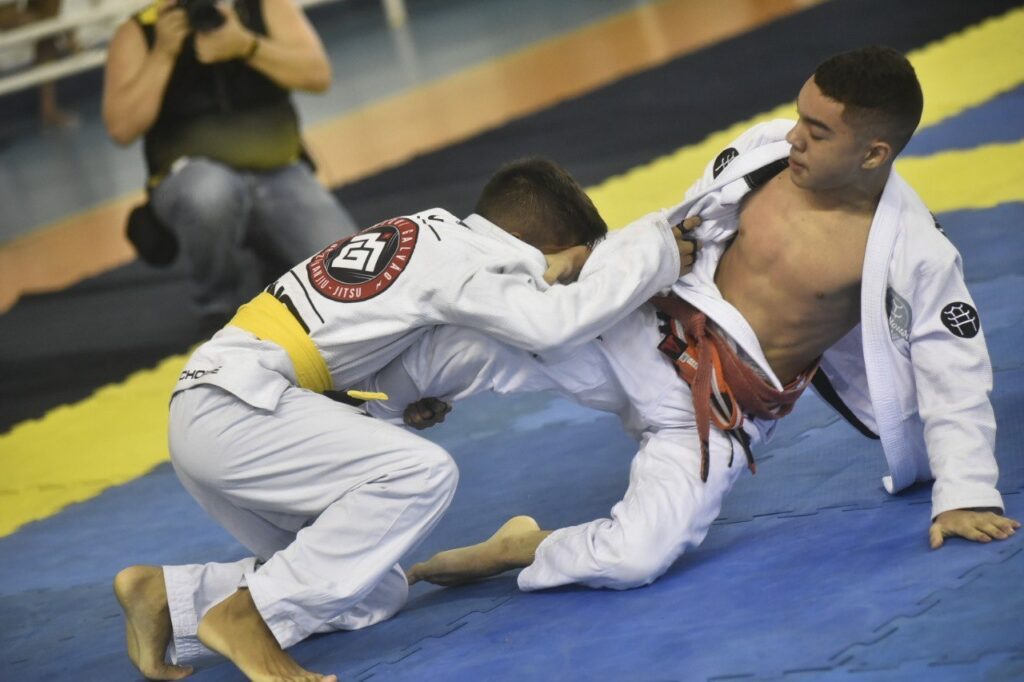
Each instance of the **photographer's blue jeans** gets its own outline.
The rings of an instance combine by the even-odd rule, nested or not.
[[[334,241],[353,234],[357,228],[349,214],[319,182],[305,164],[299,162],[271,172],[243,172],[211,160],[197,157],[180,160],[169,175],[151,193],[152,208],[159,219],[175,233],[180,243],[180,256],[186,260],[192,295],[202,316],[228,315],[271,280]]]

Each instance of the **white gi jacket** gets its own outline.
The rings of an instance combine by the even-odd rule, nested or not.
[[[670,226],[662,214],[651,214],[610,235],[595,248],[579,281],[571,286],[549,288],[542,277],[547,265],[542,253],[476,214],[460,220],[443,209],[433,209],[381,223],[333,244],[290,270],[267,288],[291,313],[290,324],[298,320],[326,367],[325,390],[350,389],[391,361],[432,325],[449,324],[475,328],[513,346],[538,353],[591,340],[679,277],[679,257]],[[230,325],[195,351],[180,376],[175,392],[200,384],[218,385],[255,407],[273,410],[286,387],[299,383],[294,360],[281,346]]]
[[[935,478],[932,496],[933,516],[951,509],[975,507],[1004,508],[996,487],[998,472],[994,451],[996,425],[990,399],[992,372],[980,320],[963,278],[961,257],[912,188],[893,170],[890,174],[870,228],[861,287],[861,323],[823,355],[821,369],[851,413],[880,438],[890,471],[882,484],[892,494],[916,482]],[[683,202],[669,211],[670,224],[690,215],[701,215],[703,222],[694,234],[703,244],[694,270],[675,285],[672,290],[714,319],[775,381],[751,328],[735,308],[724,300],[713,281],[718,262],[738,226],[739,202],[754,184],[749,173],[788,156],[790,147],[784,138],[794,122],[779,119],[753,127],[737,139],[707,167],[702,178],[687,191]]]

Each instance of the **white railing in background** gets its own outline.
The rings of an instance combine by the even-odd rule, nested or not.
[[[39,39],[69,31],[78,31],[87,27],[97,34],[96,45],[71,54],[63,58],[29,67],[8,75],[0,75],[0,96],[46,82],[56,80],[100,66],[104,63],[106,55],[106,44],[121,21],[145,7],[150,0],[99,0],[88,3],[93,6],[87,10],[70,11],[55,18],[33,23],[16,29],[0,32],[0,56],[7,56],[3,63],[18,58],[18,51],[28,56],[32,44]],[[406,21],[407,15],[404,0],[380,0],[389,24],[393,27],[401,26]],[[298,0],[299,4],[305,8],[337,0]]]

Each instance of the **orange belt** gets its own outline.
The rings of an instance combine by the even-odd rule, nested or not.
[[[797,400],[810,383],[819,365],[820,358],[781,390],[776,389],[757,374],[717,332],[708,328],[706,314],[676,296],[659,296],[650,300],[669,322],[663,330],[666,334],[658,348],[674,362],[678,375],[691,387],[701,451],[700,479],[706,482],[708,476],[710,423],[737,438],[743,447],[750,470],[756,473],[756,466],[749,445],[749,439],[741,427],[746,414],[763,419],[779,419],[792,411]]]

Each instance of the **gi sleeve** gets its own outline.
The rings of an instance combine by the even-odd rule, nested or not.
[[[615,381],[599,369],[599,350],[592,344],[580,348],[578,353],[550,362],[524,351],[499,342],[474,330],[459,327],[443,326],[434,328],[371,379],[367,389],[388,393],[388,400],[368,402],[367,411],[373,416],[400,424],[405,407],[423,397],[434,397],[453,402],[484,391],[500,394],[551,391],[573,398],[584,395],[600,404],[594,406],[607,411],[627,410],[628,400]]]
[[[707,163],[700,178],[688,188],[684,196],[684,200],[689,200],[707,190],[732,160],[741,153],[766,144],[784,139],[789,130],[795,125],[794,121],[787,119],[774,119],[751,127],[733,140],[712,159]]]
[[[592,340],[656,294],[672,285],[679,276],[679,255],[670,226],[662,214],[653,213],[610,235],[595,248],[576,283],[542,289],[545,285],[522,272],[516,273],[499,264],[474,271],[452,286],[457,290],[441,304],[445,322],[479,330],[515,347],[542,354],[565,345],[574,346]]]
[[[692,202],[685,210],[685,217],[700,215],[704,222],[694,231],[694,235],[702,244],[719,243],[732,237],[738,227],[735,214],[740,200],[749,188],[743,181],[731,183],[728,189],[723,188],[706,195],[730,163],[741,154],[770,143],[783,140],[795,122],[787,119],[775,119],[751,127],[732,141],[707,163],[700,178],[689,187],[685,193],[683,203]]]
[[[916,318],[912,325],[909,345],[916,389],[916,396],[930,467],[935,480],[932,494],[933,518],[946,510],[975,507],[1004,507],[996,487],[998,468],[994,453],[996,427],[993,409],[989,398],[992,387],[992,371],[979,315],[964,281],[959,255],[951,248],[940,257],[930,260],[919,271],[912,306]]]

